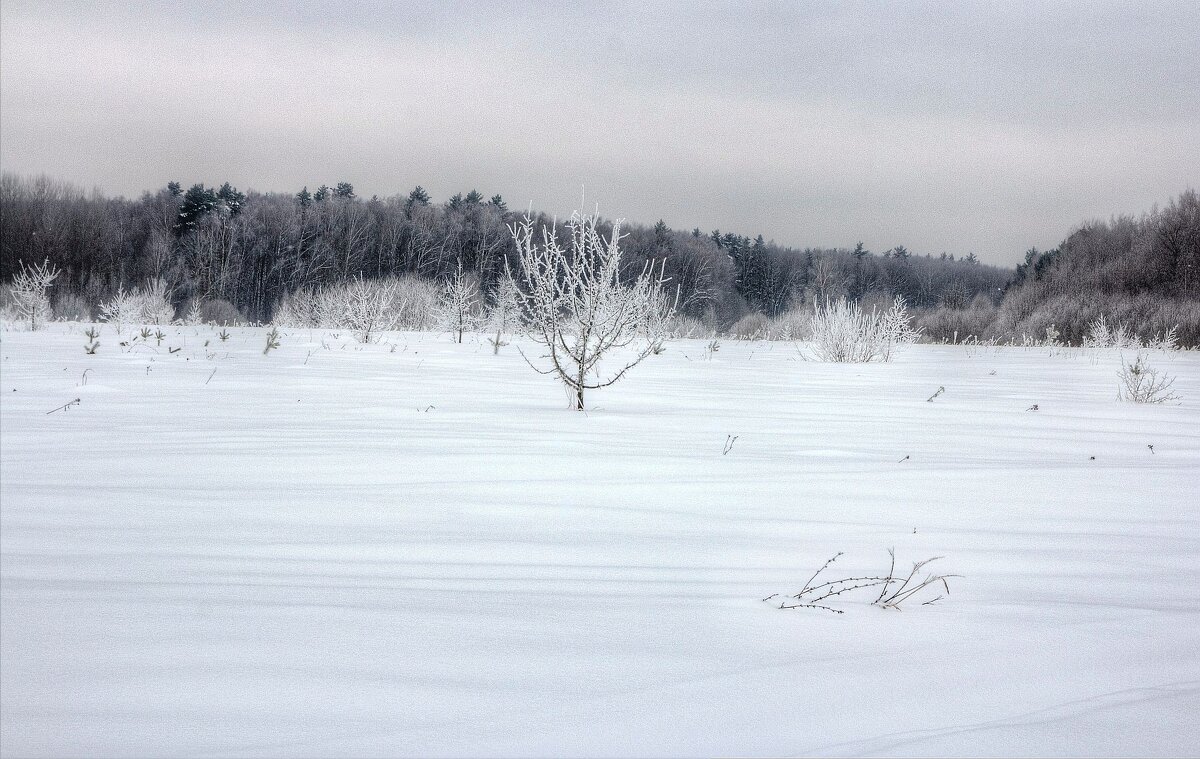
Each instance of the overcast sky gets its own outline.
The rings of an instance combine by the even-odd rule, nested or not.
[[[350,180],[360,195],[390,195],[422,184],[438,201],[473,188],[503,195],[511,206],[570,212],[585,187],[588,206],[632,221],[738,232],[796,246],[849,246],[862,239],[872,251],[903,244],[918,254],[974,251],[987,262],[1012,264],[1031,246],[1052,247],[1079,221],[1147,210],[1200,183],[1200,3],[790,2],[693,7],[694,3],[353,3],[50,3],[3,0],[0,9],[0,163],[7,172],[41,173],[128,197],[175,180],[280,192]]]

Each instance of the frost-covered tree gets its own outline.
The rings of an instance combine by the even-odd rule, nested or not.
[[[138,290],[137,294],[141,299],[140,319],[148,324],[161,325],[170,324],[175,315],[175,309],[170,299],[170,290],[163,278],[156,278],[148,282],[144,288]]]
[[[11,286],[17,313],[21,321],[29,324],[31,331],[36,331],[43,325],[50,315],[50,303],[47,290],[52,286],[53,281],[60,273],[58,269],[51,267],[47,259],[35,267],[21,262],[20,269],[14,277]]]
[[[516,283],[510,275],[506,273],[498,282],[492,293],[492,304],[487,315],[488,328],[495,331],[495,336],[491,339],[494,349],[494,355],[498,353],[500,347],[504,344],[503,335],[511,333],[520,328],[521,293]]]
[[[544,346],[548,352],[536,364],[526,356],[530,366],[541,373],[559,378],[574,396],[574,408],[584,410],[585,391],[612,385],[648,356],[659,350],[663,339],[662,326],[676,304],[664,295],[665,283],[661,271],[648,262],[632,283],[621,283],[620,221],[616,222],[608,239],[597,230],[597,216],[575,212],[566,224],[569,250],[560,245],[555,227],[542,226],[540,243],[535,238],[535,222],[530,215],[510,227],[518,250],[522,277],[521,297],[529,337]]]
[[[399,294],[395,281],[366,281],[361,275],[350,283],[345,289],[342,321],[346,328],[353,330],[358,341],[367,344],[382,331],[393,329],[403,305],[396,302]]]
[[[479,300],[478,295],[478,282],[475,276],[464,272],[461,260],[459,260],[456,270],[444,283],[443,297],[439,312],[443,328],[456,335],[456,342],[462,343],[464,332],[470,331],[478,325]]]
[[[138,291],[126,291],[122,285],[110,300],[101,303],[99,307],[102,320],[114,326],[118,334],[122,332],[125,326],[140,321],[142,317],[143,298]]]

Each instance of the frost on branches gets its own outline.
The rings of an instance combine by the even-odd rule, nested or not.
[[[891,308],[883,314],[873,310],[869,313],[863,312],[859,304],[842,299],[816,308],[811,320],[811,342],[817,360],[829,362],[864,363],[876,360],[888,362],[897,347],[915,342],[921,331],[911,329],[904,299],[898,295]]]
[[[31,331],[36,331],[48,320],[50,313],[50,303],[47,291],[60,272],[50,267],[48,259],[36,266],[28,266],[22,262],[20,270],[13,279],[11,287],[18,317],[29,324]]]
[[[443,296],[438,311],[438,320],[443,328],[456,336],[456,342],[462,343],[464,333],[474,330],[479,323],[478,281],[474,275],[465,273],[460,259],[456,271],[447,279],[443,287]]]
[[[597,216],[575,212],[566,225],[570,246],[569,251],[558,242],[555,227],[543,227],[540,242],[536,241],[534,223],[530,215],[510,227],[518,250],[521,272],[521,305],[527,319],[526,333],[549,351],[536,363],[525,358],[540,373],[555,376],[573,393],[575,409],[583,410],[585,391],[610,386],[648,356],[661,350],[666,322],[675,310],[674,300],[667,296],[662,271],[649,262],[634,281],[624,286],[620,280],[620,222],[615,222],[611,236],[606,239],[597,229]]]

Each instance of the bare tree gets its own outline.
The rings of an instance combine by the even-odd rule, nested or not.
[[[493,303],[488,313],[488,327],[495,330],[495,337],[491,339],[494,355],[498,354],[500,347],[505,344],[503,340],[504,334],[509,333],[520,327],[521,295],[520,289],[509,273],[501,277],[494,290],[492,296]]]
[[[569,251],[558,242],[555,226],[542,227],[541,243],[535,241],[535,223],[530,215],[510,227],[518,250],[523,281],[522,304],[528,316],[528,336],[547,348],[548,369],[525,360],[538,372],[558,377],[575,397],[575,409],[584,410],[584,391],[610,386],[648,356],[660,350],[664,318],[675,310],[675,302],[664,295],[665,282],[661,267],[657,271],[649,261],[630,285],[622,285],[619,276],[621,259],[619,219],[606,240],[597,229],[597,216],[575,212],[566,224],[570,245]],[[632,352],[611,356],[616,349],[634,346]],[[601,360],[610,355],[615,361],[602,368]]]
[[[60,273],[58,269],[51,267],[48,260],[44,260],[40,265],[30,266],[21,261],[20,270],[14,277],[11,286],[17,309],[22,321],[28,321],[31,331],[37,331],[47,319],[50,313],[50,304],[47,292],[53,281]]]
[[[121,285],[114,296],[109,300],[99,304],[101,319],[113,325],[118,334],[122,333],[125,326],[140,321],[142,317],[143,299],[137,291],[127,291]]]
[[[350,281],[344,290],[343,323],[354,332],[357,340],[362,343],[369,343],[379,332],[393,328],[403,308],[403,304],[395,302],[399,299],[399,290],[394,280],[384,280],[366,281],[360,273],[358,279]]]
[[[478,323],[477,313],[479,308],[478,293],[478,279],[475,273],[465,273],[460,259],[455,271],[446,281],[443,291],[443,298],[440,308],[440,314],[442,325],[451,332],[456,334],[456,342],[462,343],[464,332],[472,330]]]

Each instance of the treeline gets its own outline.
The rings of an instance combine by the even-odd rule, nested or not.
[[[950,340],[953,333],[1008,341],[1026,336],[1043,339],[1049,335],[1064,343],[1079,345],[1094,322],[1103,315],[1109,324],[1121,324],[1146,341],[1176,327],[1179,343],[1186,347],[1200,347],[1200,195],[1189,189],[1165,206],[1138,217],[1126,216],[1081,225],[1056,248],[1048,251],[1029,250],[1006,289],[999,307],[979,302],[969,309],[939,311],[923,315],[919,321],[929,338]]]
[[[510,211],[502,197],[471,191],[437,203],[421,188],[386,198],[361,198],[347,182],[294,193],[244,193],[229,185],[183,187],[175,182],[135,199],[111,198],[47,179],[4,174],[0,181],[0,282],[9,282],[22,262],[48,261],[62,272],[52,291],[56,317],[92,319],[95,306],[119,290],[161,280],[180,314],[198,302],[213,321],[267,321],[291,293],[365,279],[407,276],[439,283],[463,267],[486,299],[503,273],[520,266],[508,226],[523,214]],[[1200,201],[1191,189],[1161,208],[1144,215],[1084,224],[1052,251],[1030,250],[1016,270],[980,264],[974,257],[914,255],[901,245],[876,254],[859,245],[848,249],[789,248],[735,232],[670,229],[665,223],[623,226],[626,275],[634,278],[649,261],[662,268],[678,295],[681,315],[707,330],[748,335],[773,333],[761,325],[780,323],[815,304],[844,297],[880,308],[902,295],[928,340],[1047,338],[1078,344],[1101,314],[1147,338],[1177,325],[1181,344],[1200,346]],[[552,225],[552,218],[536,213],[537,224]]]
[[[222,304],[221,313],[264,322],[287,295],[301,289],[336,284],[361,276],[370,279],[406,275],[441,281],[461,267],[475,274],[485,296],[507,267],[515,271],[519,263],[508,226],[518,217],[498,194],[487,199],[476,190],[435,203],[422,188],[387,198],[360,198],[348,182],[294,193],[244,193],[226,184],[216,189],[197,184],[186,190],[176,183],[133,200],[85,193],[62,182],[5,174],[0,181],[0,280],[9,282],[20,262],[48,261],[63,272],[53,288],[56,301],[77,310],[95,305],[119,290],[157,279],[164,280],[181,311],[191,300]],[[824,299],[904,296],[914,308],[965,307],[980,297],[996,302],[1012,271],[979,264],[974,258],[913,256],[902,245],[878,255],[864,249],[794,249],[731,232],[671,230],[662,221],[653,227],[624,225],[627,274],[635,277],[648,260],[660,265],[678,293],[681,313],[721,331],[750,313],[773,316]],[[539,213],[537,223],[548,225],[553,220]]]

